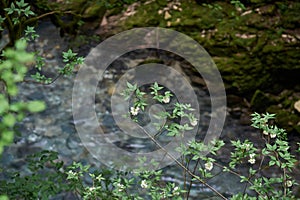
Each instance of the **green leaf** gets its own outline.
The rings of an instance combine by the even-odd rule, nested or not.
[[[3,94],[0,94],[0,106],[1,104],[0,109],[0,114],[1,114],[5,112],[9,109],[9,104],[7,100]]]
[[[127,82],[127,87],[130,89],[134,88],[133,87],[133,85],[129,82]]]
[[[0,198],[0,200],[9,200],[9,198],[7,196],[3,195],[1,195]],[[1,153],[1,152],[0,151],[0,153]]]
[[[25,50],[27,46],[27,44],[25,40],[18,40],[15,45],[16,49],[19,50]]]
[[[16,116],[17,121],[22,121],[24,119],[25,115],[24,113],[18,113],[17,118]]]
[[[11,3],[11,7],[9,8],[13,11],[12,12],[15,10],[15,6],[14,3]],[[8,14],[10,14],[9,12]]]
[[[269,161],[269,166],[271,166],[275,165],[275,161],[274,160],[270,160],[272,161]]]
[[[24,7],[28,5],[28,3],[25,3],[24,0],[20,0],[22,1],[18,1],[15,3],[19,6],[18,7],[22,8],[20,7]]]
[[[9,113],[10,114],[5,115],[2,120],[2,123],[8,127],[13,127],[16,121],[15,116],[13,114]]]
[[[35,33],[34,27],[28,26],[27,26],[25,31],[25,35],[27,35],[31,33]]]
[[[10,110],[14,112],[19,112],[25,108],[27,106],[22,102],[18,102],[10,104]]]
[[[262,154],[264,155],[268,155],[270,152],[265,148],[262,149]]]
[[[249,170],[249,174],[252,175],[254,175],[257,171],[251,168]]]
[[[277,146],[275,143],[273,146],[267,143],[266,145],[267,149],[271,151],[275,151],[277,147]]]
[[[17,89],[16,85],[9,85],[11,86],[7,87],[7,91],[9,95],[14,96],[16,96],[18,93],[18,87]]]
[[[31,15],[35,15],[35,13],[30,10],[30,6],[26,7],[26,9],[24,11],[25,16],[28,17]]]
[[[1,16],[0,14],[0,27],[3,22],[4,22],[6,18]]]
[[[13,131],[5,130],[7,131],[3,131],[1,141],[5,144],[3,145],[7,145],[9,144],[13,141],[14,133]]]
[[[28,102],[27,107],[28,111],[33,112],[38,112],[43,111],[46,107],[45,103],[41,101],[30,101],[32,102]]]
[[[19,23],[19,21],[20,23],[19,18],[15,17],[17,18],[12,18],[13,24],[15,25]]]
[[[5,8],[4,10],[6,11],[8,15],[12,14],[13,12],[14,11],[10,8]]]

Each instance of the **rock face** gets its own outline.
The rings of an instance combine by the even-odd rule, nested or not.
[[[295,101],[294,107],[300,114],[300,101],[299,99],[296,103]]]
[[[106,12],[106,6],[104,1],[95,1],[73,0],[68,1],[34,1],[30,2],[31,6],[40,14],[50,13],[52,12],[54,14],[49,15],[53,24],[61,28],[60,33],[62,37],[65,34],[71,34],[73,35],[77,33],[80,27],[87,22],[93,21],[97,23],[93,24],[89,23],[89,27],[83,27],[86,29],[93,29],[100,25],[102,19]]]
[[[300,58],[299,49],[295,47],[299,45],[300,31],[295,31],[300,20],[295,14],[300,10],[300,3],[293,3],[288,5],[278,2],[274,4],[270,5],[255,1],[243,11],[239,11],[232,5],[227,3],[215,1],[211,4],[213,8],[206,6],[196,4],[194,0],[168,2],[162,0],[158,2],[155,1],[139,7],[136,14],[127,19],[124,24],[126,29],[134,27],[151,26],[169,27],[184,33],[190,36],[199,42],[213,57],[222,74],[227,87],[237,90],[242,94],[253,94],[259,88],[265,90],[280,90],[293,81],[297,80],[295,73],[300,72]]]
[[[256,91],[253,96],[250,103],[252,108],[258,112],[264,112],[270,105],[274,104],[275,100],[271,97],[259,90],[256,90]]]
[[[242,108],[244,103],[251,106],[251,111],[262,112],[274,112],[279,114],[278,121],[284,123],[286,115],[278,112],[282,110],[286,113],[293,113],[293,119],[288,122],[293,128],[288,130],[299,130],[300,113],[294,109],[294,104],[299,98],[300,87],[298,75],[300,74],[300,52],[299,48],[300,38],[300,3],[295,1],[286,3],[279,1],[272,2],[261,0],[245,1],[245,9],[223,1],[207,1],[181,0],[171,1],[163,0],[142,2],[138,1],[124,10],[116,9],[106,10],[106,4],[96,1],[71,0],[67,2],[49,2],[44,6],[42,1],[35,1],[35,6],[47,12],[55,10],[70,10],[77,15],[67,15],[64,19],[59,15],[54,15],[52,19],[61,29],[61,34],[69,33],[75,34],[81,19],[85,22],[82,29],[97,29],[106,30],[105,26],[113,25],[114,29],[109,29],[110,35],[118,32],[136,27],[155,26],[171,28],[186,34],[200,43],[213,58],[221,73],[228,94],[239,96],[244,101],[240,103]],[[192,82],[201,86],[205,84],[196,73],[189,73]],[[100,27],[104,14],[106,23]],[[122,13],[120,18],[115,18],[118,13]],[[279,124],[284,127],[284,124]]]
[[[300,2],[290,2],[286,3],[279,1],[271,2],[263,0],[247,1],[244,9],[223,1],[211,1],[204,3],[197,3],[193,0],[180,0],[174,1],[160,0],[158,1],[150,1],[144,4],[137,6],[133,15],[128,17],[119,23],[124,29],[128,29],[136,27],[155,26],[171,28],[186,34],[194,39],[207,50],[213,58],[221,73],[228,93],[234,94],[245,98],[249,103],[252,98],[252,111],[266,112],[272,106],[287,101],[292,98],[292,94],[300,91],[299,77],[300,71],[300,52],[299,48],[300,44],[300,14]],[[294,91],[286,96],[281,93],[285,90]],[[270,100],[270,96],[278,96],[277,100]],[[268,101],[264,101],[256,102],[259,97]],[[299,122],[300,117],[299,113],[295,114]],[[290,107],[285,109],[290,112]]]

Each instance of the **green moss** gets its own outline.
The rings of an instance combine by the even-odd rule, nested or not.
[[[282,107],[280,107],[277,105],[273,105],[269,106],[266,110],[266,112],[275,114],[281,111],[282,109]]]
[[[298,133],[300,133],[300,125],[297,124],[293,126],[294,130]]]
[[[295,131],[299,133],[300,133],[300,128],[298,123],[300,122],[300,116],[294,112],[294,102],[297,101],[293,99],[291,95],[292,95],[292,91],[285,90],[284,92],[283,92],[279,95],[277,104],[272,105],[267,108],[266,111],[270,113],[275,113],[276,115],[276,122],[278,126],[287,130],[287,132]]]
[[[294,29],[299,27],[300,23],[300,17],[299,13],[300,7],[300,2],[294,2],[293,4],[289,4],[288,8],[281,10],[282,14],[282,21],[281,25],[285,28],[290,29]]]
[[[282,51],[283,48],[284,47],[279,44],[275,45],[269,44],[267,44],[263,47],[262,52],[263,53],[269,53],[273,52],[271,53],[275,52],[274,53]]]
[[[262,113],[266,111],[268,107],[276,102],[275,98],[271,96],[266,94],[263,92],[259,90],[256,90],[251,100],[250,105],[251,103],[251,108],[255,111],[260,112]]]
[[[284,110],[281,110],[276,113],[276,121],[280,127],[285,129],[288,132],[290,132],[294,130],[300,130],[297,128],[297,124],[299,121],[299,116],[296,115],[288,111]]]
[[[102,18],[104,15],[106,11],[106,8],[104,4],[96,3],[92,3],[88,5],[83,14],[83,18],[90,19],[98,19],[96,18],[102,19]]]
[[[294,104],[294,102],[288,98],[286,98],[282,103],[283,108],[292,108]]]
[[[284,72],[300,68],[300,55],[296,48],[299,42],[292,46],[283,41],[281,36],[282,24],[287,23],[292,23],[294,25],[300,22],[299,16],[300,4],[290,2],[291,8],[287,9],[280,3],[275,4],[262,0],[255,0],[254,7],[261,6],[264,14],[258,14],[256,11],[246,15],[240,16],[233,5],[227,2],[212,2],[221,6],[223,10],[212,9],[196,4],[194,0],[180,0],[182,11],[171,9],[167,12],[171,15],[171,19],[164,19],[164,13],[158,15],[166,6],[168,2],[165,0],[159,0],[145,5],[141,5],[136,14],[128,18],[123,25],[124,29],[135,27],[156,26],[165,27],[169,24],[172,29],[179,31],[193,38],[203,46],[215,60],[227,88],[233,88],[240,94],[251,98],[258,87],[263,91],[278,91],[285,87],[283,84],[282,70]],[[280,12],[284,14],[280,19],[277,14]]]

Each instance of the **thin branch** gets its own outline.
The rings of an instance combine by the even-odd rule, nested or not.
[[[194,174],[187,168],[181,163],[171,154],[161,145],[143,128],[141,127],[142,129],[149,138],[162,150],[179,166],[189,174],[189,175],[197,180],[207,187],[212,191],[222,198],[222,199],[227,200],[227,198],[225,197],[213,187],[207,183],[199,177]]]
[[[230,169],[228,169],[228,172],[239,177],[241,177],[241,173],[240,175],[239,173],[234,171]],[[221,168],[224,168],[224,166],[215,162],[214,161],[214,165],[215,165]],[[253,183],[249,180],[246,181],[251,185],[253,185]],[[263,195],[259,192],[255,190],[255,191],[257,194],[262,196]]]
[[[191,189],[193,182],[192,178],[190,181],[190,182],[187,195],[187,200],[189,198]],[[195,166],[193,170],[193,174],[195,174],[197,167],[200,161],[200,159],[198,159]]]
[[[50,11],[52,12],[45,13],[36,17],[31,18],[27,20],[24,22],[24,26],[26,26],[26,25],[36,21],[42,18],[46,17],[50,15],[59,14],[71,14],[75,16],[81,16],[71,11]]]
[[[45,85],[50,85],[54,83],[58,78],[62,76],[62,74],[57,75],[55,78],[54,77],[50,83],[45,83],[34,80],[27,80],[25,79],[21,82],[32,83],[33,83]]]

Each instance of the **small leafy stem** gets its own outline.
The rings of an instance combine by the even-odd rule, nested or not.
[[[247,140],[242,141],[238,140],[232,140],[231,143],[235,150],[231,154],[230,162],[228,163],[229,167],[219,164],[211,157],[202,156],[199,152],[209,149],[209,153],[216,156],[216,152],[225,144],[223,141],[213,141],[212,149],[201,142],[191,141],[188,148],[182,146],[177,149],[183,153],[181,162],[170,153],[151,135],[142,127],[140,127],[143,131],[154,143],[184,171],[184,188],[186,188],[187,175],[192,176],[188,187],[185,196],[188,200],[193,181],[197,180],[223,199],[227,198],[206,182],[219,174],[214,175],[209,172],[214,165],[229,173],[239,177],[241,181],[246,183],[244,187],[243,192],[233,196],[232,199],[246,199],[249,197],[247,193],[247,188],[254,191],[262,199],[267,199],[278,198],[282,196],[293,199],[290,187],[296,182],[287,174],[295,165],[296,161],[295,156],[290,154],[285,130],[279,128],[271,123],[276,115],[267,113],[261,115],[255,112],[252,116],[252,127],[262,130],[262,139],[265,143],[265,147],[261,149],[260,154],[257,154],[258,150],[251,141]],[[194,110],[187,104],[174,103],[174,110],[170,112],[163,112],[160,117],[166,117],[172,120],[184,117],[188,118],[192,127],[187,124],[181,125],[173,122],[163,127],[168,131],[168,136],[177,136],[182,131],[191,130],[197,124],[197,120],[192,113],[187,114],[186,111]],[[164,88],[155,83],[150,88],[153,99],[163,104],[168,104],[172,95],[170,92],[162,92]],[[127,99],[132,98],[137,101],[145,102],[143,98],[145,94],[139,90],[136,84],[127,83],[127,89],[121,94]],[[246,176],[236,170],[236,165],[242,164],[246,160],[253,166],[258,158],[261,158],[256,169],[250,167]],[[281,177],[266,177],[262,175],[262,171],[273,166],[279,168],[282,173]],[[138,115],[140,106],[147,106],[147,104],[134,103],[135,107],[132,108],[130,114],[134,116]],[[192,160],[196,161],[195,165],[193,169],[188,169]],[[278,183],[282,186],[282,190],[276,191]],[[203,168],[201,160],[206,162]],[[268,190],[262,187],[264,183]],[[199,164],[201,167],[197,170]],[[200,172],[201,176],[196,174]]]
[[[203,180],[198,176],[196,175],[186,167],[180,162],[171,154],[161,145],[157,142],[155,138],[150,135],[145,129],[141,127],[141,128],[144,132],[159,148],[165,152],[167,156],[168,156],[179,166],[185,171],[192,177],[199,181],[200,182],[211,190],[215,193],[221,197],[221,198],[226,200],[227,198],[225,197],[213,187]]]

